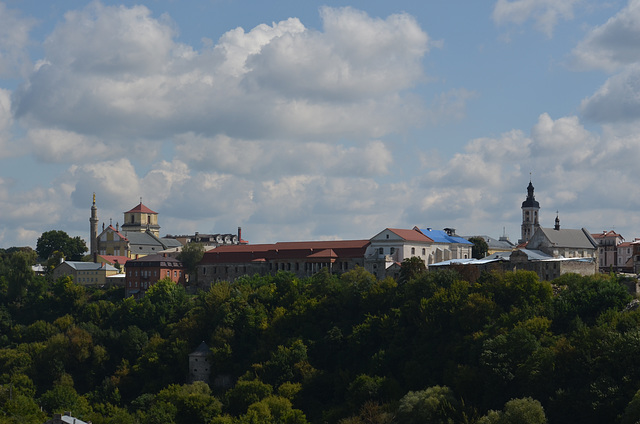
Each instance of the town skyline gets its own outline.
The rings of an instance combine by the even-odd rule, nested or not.
[[[88,211],[95,191],[100,223],[118,222],[139,199],[160,214],[161,234],[230,233],[241,227],[249,243],[367,238],[385,228],[449,227],[464,235],[508,236],[514,243],[520,238],[521,204],[532,180],[540,207],[540,226],[552,228],[558,211],[563,228],[586,228],[593,233],[613,229],[629,241],[640,235],[636,162],[640,159],[638,77],[640,54],[632,42],[640,35],[640,1],[623,2],[498,0],[492,3],[461,6],[436,2],[326,2],[313,4],[285,1],[271,7],[252,1],[214,2],[184,6],[166,0],[142,3],[69,1],[43,7],[39,2],[0,1],[0,123],[0,247],[33,245],[44,231],[55,229],[89,240]]]

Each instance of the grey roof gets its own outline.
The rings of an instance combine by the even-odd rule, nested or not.
[[[479,237],[485,240],[487,243],[489,250],[499,249],[508,250],[512,249],[516,246],[508,240],[500,240],[484,235],[478,235],[476,236],[465,236],[464,238],[468,240],[469,238],[474,237]]]
[[[540,227],[539,229],[551,243],[554,247],[564,247],[590,249],[596,248],[597,244],[590,234],[586,229],[562,229],[556,230],[552,228],[546,228]]]
[[[150,234],[145,232],[126,231],[123,234],[129,241],[131,245],[140,245],[157,246],[161,246],[157,238]]]
[[[65,263],[75,270],[80,271],[104,270],[111,271],[117,271],[116,268],[108,264],[104,264],[91,262],[73,261],[65,261]]]
[[[189,356],[205,356],[209,353],[209,349],[207,345],[203,340],[198,347],[198,348],[189,354]]]
[[[528,258],[529,261],[537,261],[550,260],[554,259],[554,257],[539,250],[529,249],[520,249],[520,251],[526,254]]]
[[[165,247],[165,249],[182,247],[182,243],[178,240],[174,238],[171,238],[165,237],[160,239],[160,240]]]

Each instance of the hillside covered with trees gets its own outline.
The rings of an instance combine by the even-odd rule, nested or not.
[[[36,253],[26,250],[0,251],[0,423],[42,423],[55,412],[70,411],[75,417],[98,424],[114,423],[335,423],[348,424],[381,423],[636,423],[640,418],[640,314],[616,276],[564,276],[552,282],[539,281],[535,273],[516,272],[469,275],[465,270],[429,273],[409,262],[398,280],[378,280],[360,268],[336,277],[323,271],[303,281],[284,271],[272,277],[248,277],[233,283],[223,282],[193,296],[169,281],[158,282],[141,301],[122,298],[122,289],[86,289],[67,278],[51,282],[30,272]],[[204,340],[211,349],[212,379],[223,376],[230,383],[227,388],[201,383],[187,384],[188,356]]]

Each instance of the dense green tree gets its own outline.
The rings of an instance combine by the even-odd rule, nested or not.
[[[8,290],[7,295],[10,300],[20,300],[26,296],[29,288],[34,284],[35,276],[32,267],[35,263],[36,256],[33,251],[25,250],[21,250],[13,253],[10,258],[10,267],[8,275]]]
[[[473,243],[472,250],[472,257],[476,259],[481,259],[485,257],[488,253],[489,247],[486,241],[483,237],[475,236],[468,239],[469,242]]]
[[[39,258],[46,260],[50,258],[56,250],[62,253],[67,260],[78,261],[82,259],[84,253],[88,250],[85,241],[78,236],[70,237],[66,232],[59,230],[51,230],[45,232],[37,239],[36,250]]]
[[[401,265],[399,280],[400,283],[405,283],[425,273],[426,273],[426,266],[424,260],[416,256],[412,256],[412,257],[404,259]]]
[[[189,284],[197,283],[198,277],[197,270],[197,266],[204,256],[205,250],[204,245],[201,243],[191,242],[182,247],[181,251],[177,258],[182,262],[189,276]]]
[[[503,411],[491,411],[485,416],[478,420],[478,424],[545,424],[547,420],[544,410],[540,402],[531,398],[521,398],[519,399],[512,399],[505,404]]]
[[[396,416],[396,422],[404,424],[420,424],[424,423],[445,424],[451,424],[460,422],[459,417],[462,415],[460,409],[461,405],[454,395],[453,391],[449,387],[433,386],[421,391],[411,392],[407,393],[400,401]]]

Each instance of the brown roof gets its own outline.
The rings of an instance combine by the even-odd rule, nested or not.
[[[131,259],[126,262],[125,266],[158,266],[183,267],[182,262],[174,257],[161,255],[157,254],[158,255],[149,255],[141,257],[137,259]]]
[[[288,242],[281,242],[273,244],[245,245],[226,245],[220,246],[205,253],[201,263],[238,263],[269,260],[278,261],[278,260],[332,258],[355,258],[364,257],[365,250],[370,244],[369,240],[339,240],[334,241]]]
[[[142,213],[153,214],[157,214],[157,212],[155,212],[150,209],[141,203],[129,211],[124,213]]]
[[[405,240],[410,241],[433,242],[433,240],[417,229],[402,229],[386,228],[390,231],[394,233]]]
[[[622,237],[621,235],[612,230],[608,231],[603,231],[602,233],[598,233],[592,234],[590,235],[595,239],[597,239],[609,237]]]
[[[120,263],[118,264],[123,265],[129,260],[131,259],[126,256],[108,255],[98,255],[98,257],[102,258],[107,262],[111,264]]]

